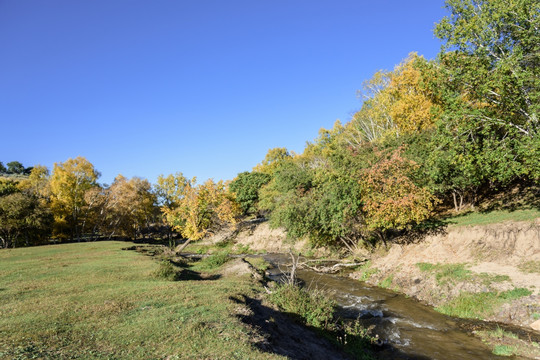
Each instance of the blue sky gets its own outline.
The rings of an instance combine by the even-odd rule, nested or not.
[[[172,0],[0,0],[0,162],[20,161],[26,166],[40,164],[49,166],[80,155],[86,157],[102,174],[101,182],[110,183],[117,174],[145,177],[154,182],[158,175],[182,171],[187,177],[231,179],[239,172],[248,171],[263,159],[268,149],[281,146],[301,153],[306,142],[314,139],[321,127],[331,127],[337,118],[346,123],[361,104],[355,93],[378,69],[391,69],[413,51],[433,59],[441,46],[432,31],[435,23],[445,15],[443,0],[402,1],[326,0],[194,0],[190,1]]]

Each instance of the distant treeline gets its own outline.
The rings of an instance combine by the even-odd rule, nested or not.
[[[32,169],[32,167],[25,168],[21,162],[17,161],[11,161],[6,164],[6,167],[1,161],[0,164],[0,174],[17,175],[29,175]]]
[[[153,187],[146,179],[117,177],[111,186],[97,184],[99,174],[90,163],[81,157],[56,164],[50,175],[46,168],[38,166],[32,169],[28,178],[16,181],[8,179],[0,181],[0,237],[4,247],[41,241],[51,236],[59,239],[104,236],[138,237],[155,229],[164,229],[163,237],[175,232],[187,239],[196,240],[225,225],[235,223],[244,216],[267,216],[272,226],[284,226],[292,238],[308,237],[314,246],[334,246],[350,250],[379,241],[387,241],[397,234],[420,228],[441,211],[451,209],[458,212],[516,184],[537,185],[540,179],[540,137],[539,132],[540,72],[540,2],[533,0],[446,0],[449,15],[436,24],[435,34],[444,44],[436,59],[428,60],[413,52],[391,71],[379,71],[362,85],[359,95],[363,100],[361,109],[345,125],[337,121],[332,129],[321,129],[319,136],[307,145],[303,153],[297,154],[282,148],[270,149],[264,159],[252,171],[242,173],[230,182],[215,182],[211,180],[201,184],[178,173],[160,177]]]

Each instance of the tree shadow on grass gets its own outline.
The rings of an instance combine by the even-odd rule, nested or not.
[[[191,281],[212,280],[217,280],[221,278],[221,274],[207,275],[202,275],[201,273],[187,269],[182,269],[182,270],[178,272],[176,277],[175,280],[178,281]]]
[[[251,335],[253,343],[261,350],[268,353],[278,354],[294,360],[307,359],[344,359],[365,358],[361,355],[366,355],[366,359],[408,359],[427,360],[427,357],[412,357],[387,344],[380,348],[366,350],[356,349],[355,353],[361,356],[354,356],[347,353],[333,342],[319,333],[315,329],[294,321],[296,315],[278,311],[270,307],[263,305],[261,300],[242,295],[238,297],[230,297],[230,299],[243,307],[237,313],[237,317],[252,329]]]
[[[313,331],[306,327],[296,323],[289,317],[282,313],[262,304],[260,300],[243,295],[239,298],[233,297],[229,298],[237,303],[246,306],[237,315],[245,324],[249,325],[253,331],[251,335],[253,341],[258,348],[265,352],[277,354],[293,359],[350,359],[350,357],[344,353],[334,345],[327,340],[316,335]]]

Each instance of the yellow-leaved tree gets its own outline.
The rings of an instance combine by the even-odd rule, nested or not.
[[[240,205],[235,201],[233,194],[228,191],[228,184],[221,181],[216,183],[211,179],[202,184],[196,185],[196,178],[188,180],[180,173],[166,177],[160,176],[157,183],[158,193],[166,196],[162,200],[162,210],[168,224],[188,240],[176,250],[181,251],[193,240],[199,240],[211,232],[226,224],[232,225],[236,224],[237,218],[241,213]]]
[[[100,175],[88,160],[80,156],[74,159],[69,159],[63,163],[55,163],[52,174],[50,178],[51,206],[55,221],[55,228],[54,235],[60,237],[65,237],[69,236],[72,239],[79,239],[84,232],[86,223],[86,219],[83,215],[84,211],[88,204],[85,198],[85,193],[98,186],[97,181]]]
[[[403,134],[409,134],[419,132],[434,126],[436,118],[440,115],[436,97],[427,85],[429,77],[433,75],[432,64],[416,53],[412,53],[390,72],[381,70],[375,73],[373,77],[363,84],[362,90],[358,92],[363,102],[361,110],[355,113],[352,119],[346,126],[348,144],[354,147],[360,146],[364,142],[370,142],[390,137],[398,137]]]
[[[387,91],[392,99],[392,103],[389,109],[389,114],[400,133],[412,133],[421,131],[430,128],[434,126],[438,111],[433,101],[434,96],[427,86],[424,85],[424,77],[428,72],[422,72],[422,67],[427,65],[427,61],[422,57],[412,52],[404,61],[395,68],[391,75]]]
[[[131,238],[135,238],[142,233],[142,229],[150,223],[152,216],[156,199],[149,181],[141,178],[135,177],[128,179],[121,175],[118,175],[112,184],[105,192],[106,198],[104,213],[105,220],[102,224],[101,229],[102,233],[111,236],[118,235]]]

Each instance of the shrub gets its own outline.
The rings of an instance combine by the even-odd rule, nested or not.
[[[302,321],[311,326],[322,328],[326,328],[328,324],[332,321],[336,303],[332,300],[326,297],[321,291],[305,289],[295,285],[288,284],[278,286],[274,292],[270,296],[270,300],[284,311],[297,315]]]
[[[175,266],[168,261],[164,260],[159,263],[159,265],[158,269],[154,271],[153,275],[155,278],[167,280],[172,281],[178,280],[180,275],[179,271],[175,268]]]
[[[211,255],[203,259],[194,267],[198,270],[207,271],[213,270],[218,268],[230,260],[228,251],[222,251]]]

